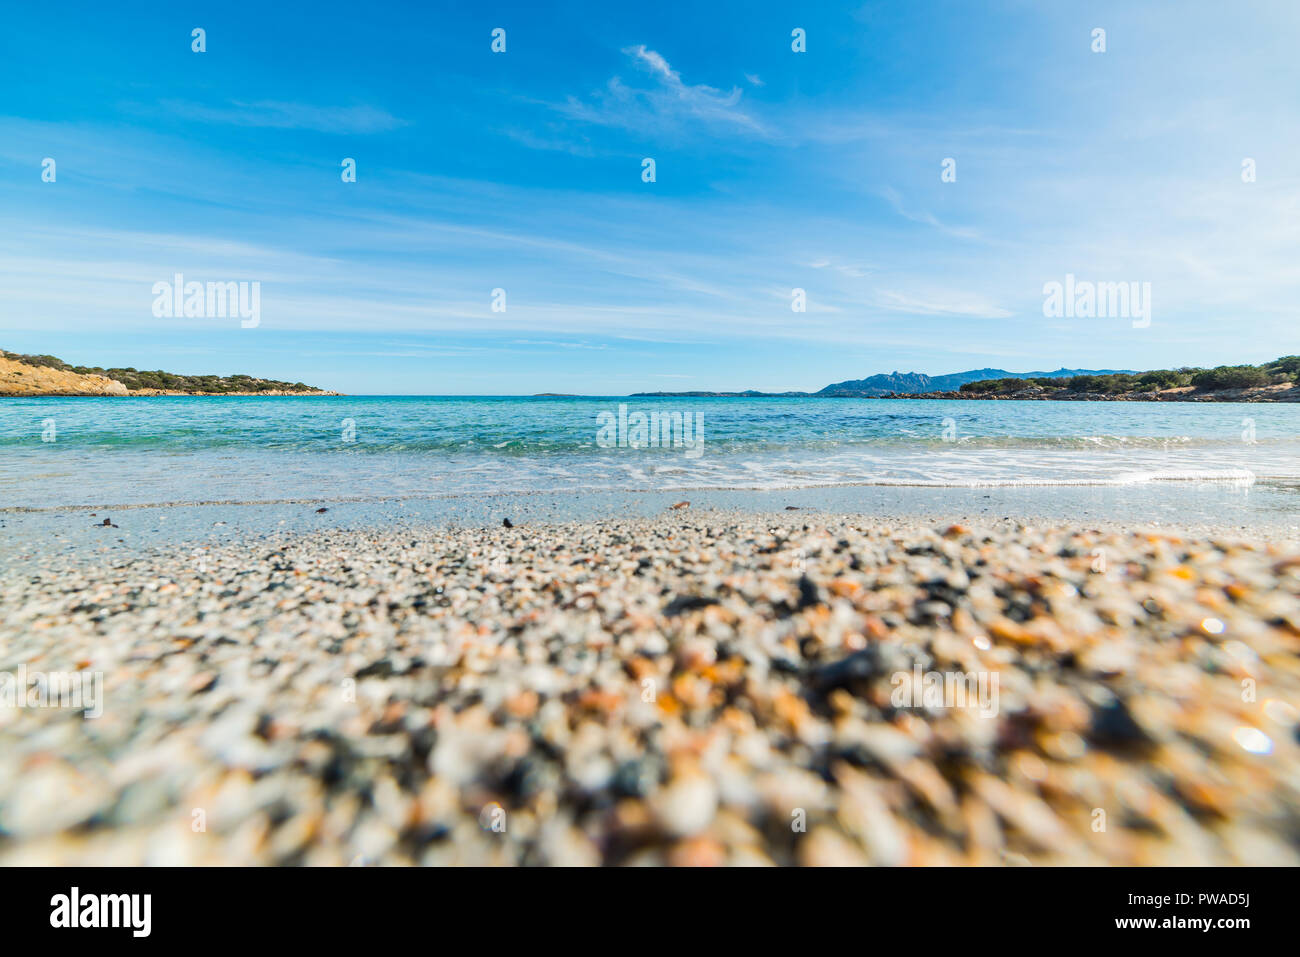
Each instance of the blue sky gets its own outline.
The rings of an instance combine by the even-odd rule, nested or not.
[[[1278,2],[1084,2],[692,3],[235,3],[13,6],[0,46],[0,349],[54,354],[77,363],[285,377],[355,393],[618,393],[659,389],[807,389],[887,370],[945,373],[969,368],[1152,367],[1259,361],[1300,350],[1300,106],[1300,5]],[[1115,318],[1043,318],[1043,285],[1072,273],[1084,280],[1151,282],[1152,325]],[[189,280],[261,282],[261,321],[154,317],[152,286],[180,272]],[[342,158],[357,160],[357,182],[340,181]],[[192,28],[206,29],[207,52],[191,52]],[[491,52],[491,30],[506,29],[506,53]],[[807,312],[791,312],[794,287],[806,289]],[[655,158],[657,182],[642,182],[642,158]],[[1091,51],[1093,28],[1106,29],[1106,53]],[[56,159],[56,182],[41,182],[43,158]],[[791,51],[793,28],[806,30],[807,52]],[[941,162],[956,159],[956,182],[941,182]],[[1242,159],[1255,160],[1257,181],[1242,182]],[[490,309],[495,288],[506,290],[506,312]]]

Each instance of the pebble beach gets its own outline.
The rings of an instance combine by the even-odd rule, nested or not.
[[[87,561],[62,553],[0,571],[0,669],[102,674],[102,715],[55,707],[0,706],[0,864],[363,865],[1300,865],[1300,548],[1283,538],[998,521],[983,526],[797,511],[741,515],[682,508],[659,517],[457,528],[295,531],[255,542],[122,550]],[[932,688],[966,675],[981,697],[956,703]]]

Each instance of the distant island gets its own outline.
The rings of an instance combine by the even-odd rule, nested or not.
[[[303,384],[258,378],[246,375],[181,375],[160,371],[143,371],[132,368],[109,368],[72,366],[50,355],[23,355],[0,350],[0,396],[142,396],[189,395],[340,395]]]
[[[882,397],[893,394],[917,394],[958,389],[965,384],[978,381],[1009,377],[1015,374],[1001,369],[985,368],[937,376],[931,376],[916,372],[879,374],[862,379],[833,383],[816,392],[787,391],[783,392],[764,392],[751,390],[736,392],[688,391],[682,392],[634,392],[633,396],[752,397]],[[1043,378],[1064,378],[1084,374],[1101,375],[1112,374],[1121,370],[1091,370],[1062,368],[1052,372],[1024,373],[1024,377]]]
[[[1220,366],[1210,369],[1187,367],[1151,371],[1059,369],[1054,372],[1011,373],[1000,369],[982,369],[931,377],[921,373],[891,373],[831,384],[817,392],[661,392],[633,393],[634,397],[824,397],[845,398],[1036,400],[1079,401],[1300,402],[1300,356],[1287,356],[1259,365]]]

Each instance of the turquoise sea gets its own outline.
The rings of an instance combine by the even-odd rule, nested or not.
[[[1290,489],[1300,484],[1300,406],[1283,404],[1123,403],[749,398],[452,397],[326,397],[7,398],[0,401],[0,510],[171,503],[332,501],[574,491],[773,490],[820,487],[965,488],[1161,487],[1166,498],[1195,487]],[[639,448],[616,444],[631,437],[616,424],[601,437],[601,424],[635,419],[637,411],[691,424],[691,445]]]

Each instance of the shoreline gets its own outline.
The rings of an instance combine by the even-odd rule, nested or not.
[[[1300,647],[1300,548],[1091,526],[1086,522],[969,524],[794,511],[741,515],[692,508],[641,517],[516,525],[277,530],[258,540],[48,557],[39,575],[0,574],[0,667],[101,674],[103,716],[89,721],[66,709],[0,709],[0,864],[949,864],[1300,864],[1285,827],[1300,758],[1300,676],[1290,664]],[[967,704],[912,697],[917,675],[978,676]],[[1258,701],[1242,701],[1244,677],[1258,682]],[[191,829],[193,809],[205,810],[206,831]]]
[[[876,522],[959,522],[965,524],[1071,524],[1089,528],[1137,529],[1256,542],[1300,542],[1300,485],[1234,487],[1230,484],[1186,483],[1174,491],[1160,483],[1128,486],[1033,486],[972,488],[897,486],[839,486],[769,490],[709,490],[583,491],[332,498],[293,498],[270,502],[138,503],[0,509],[0,567],[37,564],[51,554],[80,554],[92,561],[170,546],[200,548],[215,543],[256,542],[284,534],[326,530],[386,533],[399,529],[419,530],[492,528],[508,517],[515,525],[547,527],[574,522],[650,521],[668,513],[674,503],[690,501],[683,513],[700,520],[756,519],[760,517],[814,520],[826,514]],[[107,516],[115,527],[105,529],[99,524]]]

